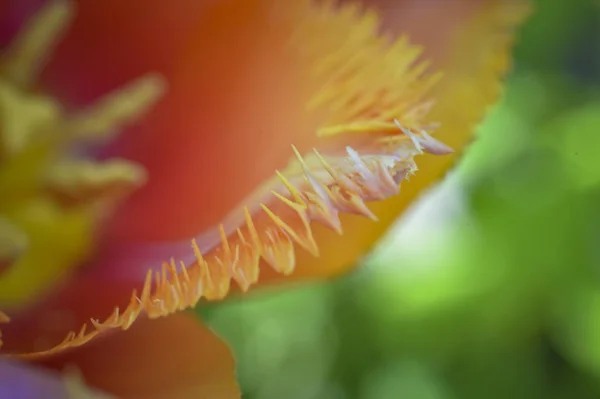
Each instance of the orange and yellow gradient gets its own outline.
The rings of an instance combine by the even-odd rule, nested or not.
[[[0,170],[0,238],[8,244],[0,246],[0,306],[11,318],[4,326],[0,353],[59,369],[74,363],[91,385],[123,397],[237,397],[233,359],[226,345],[190,316],[177,313],[204,300],[222,300],[232,292],[278,282],[335,276],[352,267],[411,201],[451,166],[454,156],[472,140],[474,128],[500,94],[502,77],[509,67],[514,29],[528,12],[523,0],[377,1],[352,2],[252,0],[173,1],[32,1],[0,1],[0,23],[12,24],[21,13],[26,24],[3,52],[0,76],[1,145]]]

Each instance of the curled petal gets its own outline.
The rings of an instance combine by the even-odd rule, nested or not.
[[[229,0],[205,8],[178,62],[167,75],[172,91],[139,131],[132,130],[119,144],[120,154],[147,167],[150,183],[128,202],[110,225],[96,278],[89,278],[90,285],[106,282],[105,291],[92,290],[101,306],[85,307],[91,324],[78,316],[60,324],[62,335],[73,329],[60,344],[38,341],[26,356],[47,355],[80,346],[110,330],[129,329],[139,316],[164,317],[204,300],[218,300],[228,295],[232,279],[245,291],[254,283],[277,280],[294,272],[294,277],[330,276],[341,272],[353,264],[423,188],[441,176],[452,163],[448,148],[462,149],[470,139],[473,127],[500,92],[500,79],[507,67],[511,31],[519,18],[492,2],[467,15],[447,44],[465,59],[444,58],[445,75],[430,72],[431,65],[420,61],[420,51],[405,38],[390,41],[377,35],[379,17],[354,5],[341,7],[301,0],[283,6],[275,0]],[[80,40],[90,39],[91,34],[82,22],[65,48]],[[72,290],[47,306],[47,310],[76,299]],[[401,182],[417,170],[414,158],[424,154],[417,175],[399,191]],[[143,280],[144,284],[127,299],[121,288]],[[85,18],[102,20],[101,11],[90,6]],[[147,251],[148,242],[171,240]],[[59,332],[45,328],[45,336],[54,338]],[[160,265],[156,259],[168,260],[174,254],[178,259]],[[196,237],[190,249],[188,237]],[[17,345],[10,352],[22,352]]]
[[[460,151],[472,140],[474,129],[501,93],[502,81],[510,66],[510,56],[516,28],[528,13],[527,1],[471,1],[423,2],[364,1],[380,10],[384,23],[382,30],[398,38],[387,52],[379,53],[361,35],[378,29],[377,14],[365,13],[351,5],[340,16],[328,8],[320,18],[297,29],[293,36],[306,56],[288,66],[286,58],[275,51],[282,44],[273,39],[286,35],[260,31],[259,12],[232,12],[244,6],[231,1],[207,14],[212,19],[189,41],[205,51],[188,56],[180,75],[182,92],[176,79],[171,105],[167,104],[153,121],[174,133],[169,142],[157,140],[130,153],[148,167],[154,179],[120,214],[111,230],[116,242],[165,241],[192,236],[215,225],[240,203],[245,193],[255,191],[259,181],[266,179],[287,160],[289,142],[309,152],[316,136],[348,139],[348,132],[366,132],[364,116],[375,117],[366,125],[373,130],[394,131],[394,116],[408,127],[433,128],[438,147],[424,139],[431,153],[447,153],[449,148]],[[333,276],[351,267],[409,204],[426,188],[441,177],[454,162],[456,156],[427,157],[419,165],[419,171],[403,188],[401,195],[369,205],[370,212],[379,218],[376,224],[352,216],[340,215],[345,233],[341,236],[327,227],[316,225],[311,236],[321,247],[319,259],[303,251],[296,254],[296,269],[292,278]],[[148,251],[147,264],[189,253],[188,244],[177,244]],[[279,274],[266,269],[260,281],[279,280]],[[294,113],[289,110],[304,110],[316,105],[319,114]],[[300,66],[312,71],[314,75],[293,75]],[[210,237],[206,248],[218,241],[217,233],[207,233]],[[324,83],[313,76],[319,72],[328,77]],[[234,15],[247,15],[243,21],[230,17]],[[389,108],[390,104],[401,104],[404,108]],[[362,91],[343,91],[358,86]],[[440,70],[442,75],[424,72]],[[362,108],[367,114],[353,113]],[[430,64],[420,61],[430,57]],[[442,34],[431,26],[441,27]]]

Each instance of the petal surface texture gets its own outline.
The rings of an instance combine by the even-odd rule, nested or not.
[[[25,315],[14,317],[4,332],[4,350],[29,357],[53,354],[80,347],[100,335],[108,335],[97,347],[131,333],[109,335],[111,331],[132,329],[151,336],[146,319],[134,324],[139,315],[153,319],[162,318],[153,331],[174,318],[171,314],[195,305],[201,300],[221,300],[229,294],[232,281],[243,291],[258,283],[334,276],[352,267],[417,195],[442,176],[453,163],[452,149],[461,151],[472,138],[475,126],[500,93],[502,76],[509,66],[513,30],[526,13],[521,2],[482,1],[475,8],[462,1],[441,2],[445,7],[458,7],[442,25],[447,34],[432,38],[420,26],[442,21],[436,9],[422,10],[418,20],[408,20],[394,8],[408,3],[369,2],[383,13],[384,19],[356,4],[333,5],[305,0],[227,0],[219,2],[180,2],[163,10],[161,1],[139,2],[81,0],[78,4],[79,14],[44,74],[44,87],[67,104],[87,103],[143,74],[153,70],[164,76],[170,89],[157,106],[139,125],[130,128],[98,155],[104,158],[116,155],[143,167],[150,178],[103,225],[105,238],[88,268],[80,272],[76,280]]]

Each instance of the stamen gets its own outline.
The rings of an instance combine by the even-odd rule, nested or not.
[[[26,149],[29,144],[35,139],[48,139],[55,131],[54,129],[60,119],[61,107],[54,99],[23,91],[4,80],[0,77],[0,160],[4,154],[6,158],[15,156]]]
[[[150,74],[136,80],[99,100],[95,105],[67,120],[64,130],[65,134],[75,139],[90,141],[106,140],[111,138],[124,126],[139,119],[152,108],[152,107],[164,93],[166,89],[165,81],[158,75]]]
[[[32,87],[73,14],[73,3],[69,0],[53,0],[46,3],[38,14],[31,19],[2,56],[0,63],[0,181],[3,196],[0,200],[0,267],[11,266],[0,277],[2,305],[13,307],[35,299],[71,270],[84,262],[99,220],[112,210],[111,206],[145,182],[146,175],[142,167],[123,160],[113,160],[98,164],[92,160],[76,160],[71,158],[71,146],[81,140],[97,142],[99,138],[113,137],[118,130],[145,114],[163,92],[165,84],[157,75],[147,75],[101,100],[98,105],[72,117],[65,115],[65,110],[58,100],[47,94],[34,91]],[[61,228],[57,238],[52,241],[55,226]],[[90,336],[84,331],[78,335]]]
[[[87,160],[68,160],[52,165],[47,172],[45,181],[48,188],[63,204],[69,205],[85,203],[103,205],[112,205],[144,184],[147,178],[145,170],[137,164],[121,159],[113,159],[101,163]]]
[[[10,319],[8,315],[2,311],[0,309],[0,324],[6,324],[10,322]],[[0,349],[1,349],[3,344],[2,335],[2,330],[0,327]]]
[[[29,87],[34,83],[64,31],[67,27],[74,14],[72,5],[69,0],[54,0],[48,2],[27,24],[10,46],[2,60],[2,75],[11,81],[14,85],[24,89]]]
[[[15,261],[21,254],[25,252],[28,246],[28,238],[26,234],[16,226],[0,216],[0,275],[2,272],[3,267],[8,265]]]

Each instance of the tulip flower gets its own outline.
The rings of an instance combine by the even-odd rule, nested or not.
[[[216,301],[266,285],[336,276],[352,268],[413,199],[452,165],[455,154],[472,140],[474,129],[501,91],[502,77],[509,67],[514,30],[528,11],[523,0],[452,1],[380,0],[346,1],[210,0],[198,1],[130,0],[6,0],[0,1],[0,37],[3,47],[0,69],[0,298],[4,370],[0,376],[0,397],[8,381],[52,387],[60,397],[62,376],[44,371],[75,368],[89,385],[105,393],[127,398],[239,398],[234,372],[235,364],[229,348],[196,318],[182,311],[205,301]]]

